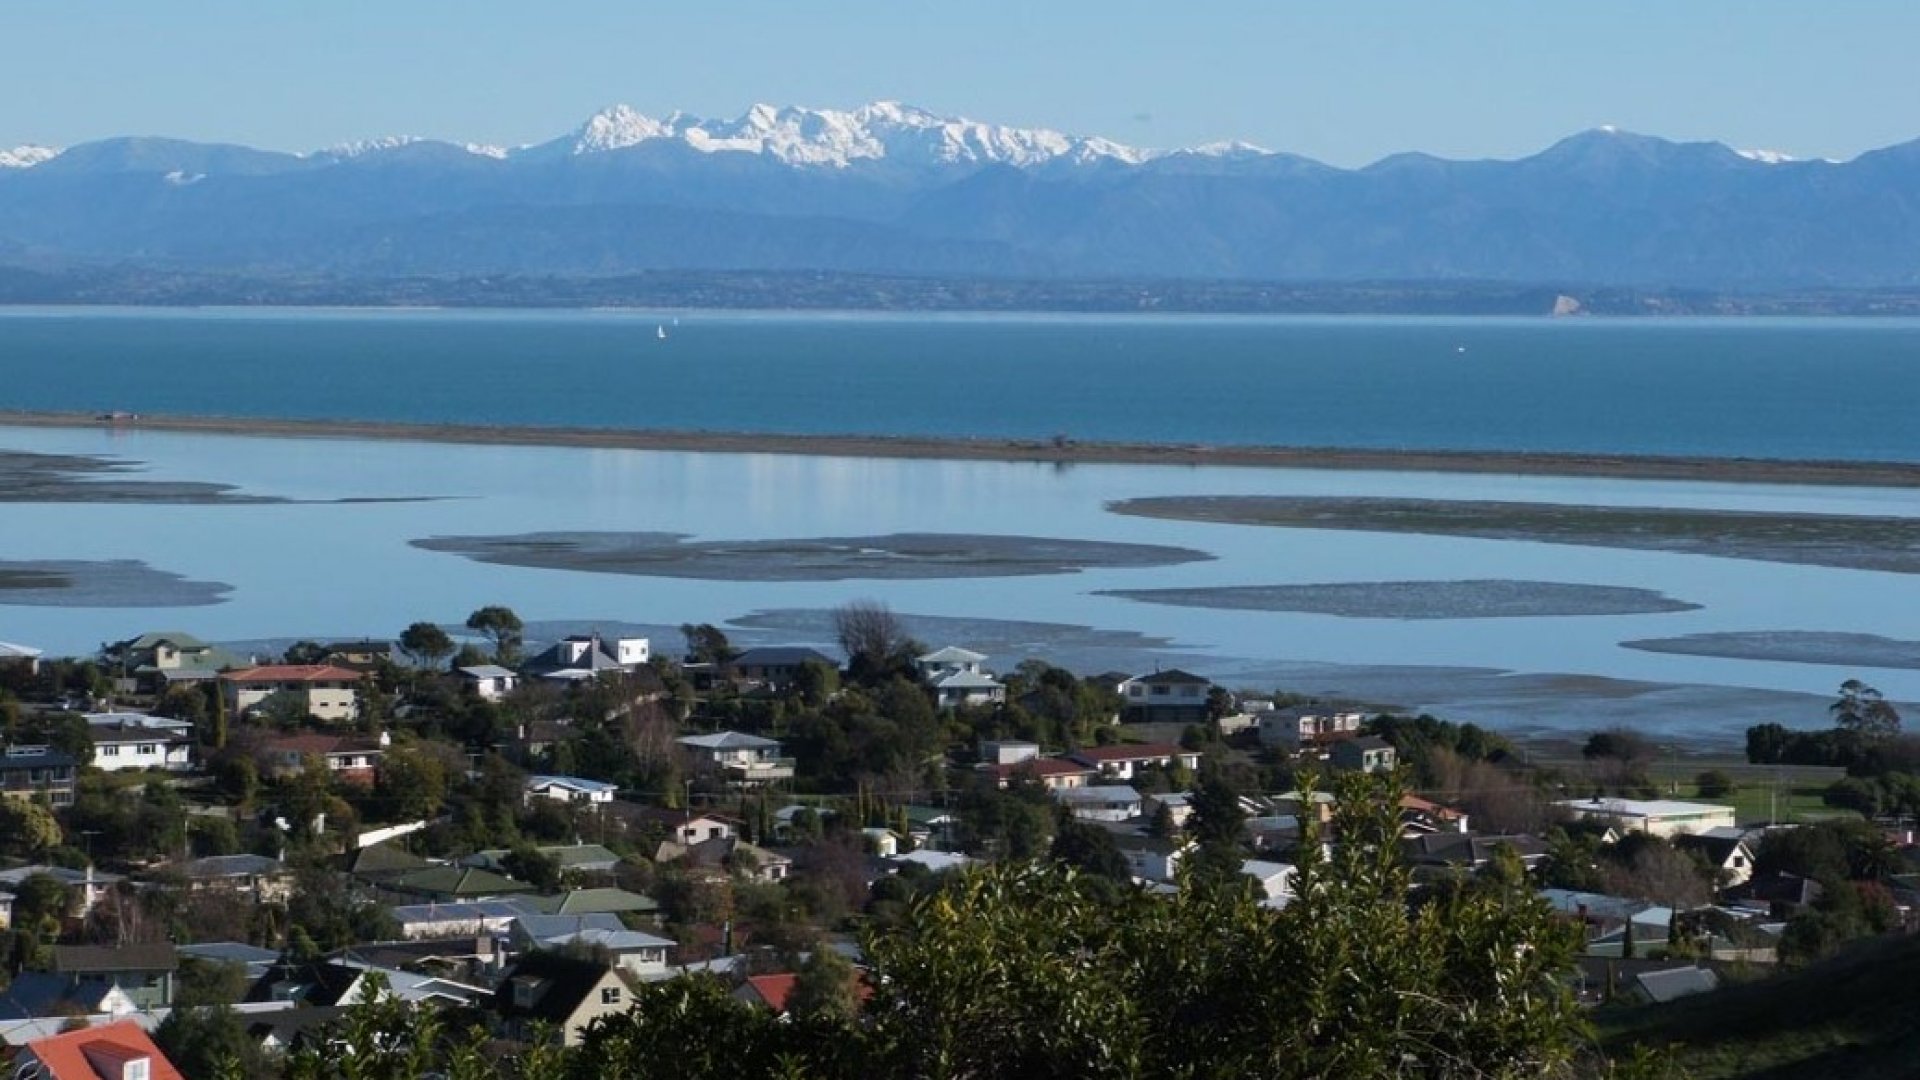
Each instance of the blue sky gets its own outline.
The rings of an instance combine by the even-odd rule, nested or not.
[[[1920,5],[1910,0],[1858,0],[1830,5],[1798,0],[1205,0],[1191,5],[1123,0],[982,0],[945,4],[906,0],[704,0],[686,3],[465,0],[5,0],[0,6],[0,146],[34,142],[62,145],[118,134],[162,134],[298,150],[391,133],[510,144],[553,138],[608,103],[733,117],[754,101],[845,107],[887,97],[988,121],[1055,128],[1155,147],[1239,138],[1349,166],[1409,148],[1455,157],[1519,157],[1574,131],[1604,124],[1680,139],[1719,138],[1737,146],[1841,158],[1920,135],[1920,71],[1910,57],[1920,34]]]

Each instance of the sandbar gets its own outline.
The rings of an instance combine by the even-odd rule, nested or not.
[[[1669,638],[1652,638],[1621,642],[1622,647],[1651,652],[1760,661],[1824,665],[1850,668],[1863,667],[1920,670],[1920,641],[1894,639],[1872,634],[1835,632],[1789,631],[1743,631],[1696,634]]]
[[[1212,559],[1206,552],[1178,547],[1036,537],[972,534],[899,533],[880,536],[730,541],[690,541],[682,534],[655,532],[540,532],[514,535],[431,537],[410,542],[421,549],[462,555],[484,563],[545,569],[723,581],[819,582],[855,579],[910,580],[1025,576],[1069,573],[1091,568],[1160,567]]]
[[[1445,620],[1522,617],[1552,617],[1654,614],[1698,610],[1699,605],[1677,600],[1655,590],[1626,587],[1499,579],[1484,580],[1412,581],[1100,590],[1096,594],[1161,605],[1210,609],[1319,614],[1347,618],[1406,620]]]
[[[1909,574],[1920,573],[1920,519],[1908,518],[1717,510],[1354,497],[1176,496],[1133,499],[1108,504],[1108,509],[1120,514],[1195,522],[1466,537],[1641,550]]]
[[[72,428],[95,427],[243,436],[369,439],[501,445],[569,446],[667,451],[1084,464],[1137,464],[1598,477],[1782,484],[1920,487],[1920,463],[1831,460],[1796,460],[1585,453],[1464,451],[1232,445],[1040,439],[772,433],[211,416],[153,415],[108,419],[82,413],[0,410],[0,426]]]
[[[158,570],[138,560],[81,561],[75,560],[0,561],[0,606],[131,608],[205,606],[224,602],[232,587],[222,583],[190,580],[180,575]]]

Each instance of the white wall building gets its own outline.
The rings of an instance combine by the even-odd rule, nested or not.
[[[1670,800],[1637,800],[1604,797],[1591,799],[1562,801],[1555,804],[1579,818],[1604,822],[1624,831],[1643,831],[1655,836],[1669,838],[1681,834],[1697,834],[1719,828],[1732,828],[1735,824],[1735,809],[1729,806]]]

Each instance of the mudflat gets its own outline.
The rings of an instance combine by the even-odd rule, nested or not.
[[[45,427],[102,427],[245,436],[373,439],[507,445],[570,446],[668,451],[1097,464],[1154,464],[1371,471],[1401,471],[1694,480],[1749,483],[1920,487],[1920,463],[1628,455],[1622,454],[1451,451],[1061,440],[667,430],[168,415],[146,415],[106,419],[86,414],[0,410],[0,426]]]
[[[1416,620],[1652,614],[1697,610],[1699,606],[1648,589],[1503,579],[1444,581],[1395,581],[1313,584],[1102,590],[1097,594],[1162,605],[1209,609],[1321,614],[1349,618]]]
[[[735,581],[835,581],[851,579],[903,580],[1025,576],[1067,573],[1093,568],[1166,566],[1212,559],[1206,552],[1176,547],[1037,537],[961,534],[899,533],[880,536],[728,541],[689,541],[681,534],[654,532],[538,532],[514,535],[433,537],[411,541],[413,546],[500,565],[613,574]]]
[[[29,561],[0,561],[0,606],[133,608],[201,606],[222,603],[232,587],[223,583],[190,580],[182,576],[157,569],[137,560],[37,560]]]
[[[1259,526],[1401,533],[1522,541],[1706,555],[1729,558],[1902,573],[1920,573],[1920,519],[1795,513],[1357,497],[1178,496],[1131,499],[1108,504],[1111,512],[1150,518]]]
[[[1920,670],[1920,641],[1895,639],[1873,634],[1805,631],[1740,631],[1695,634],[1676,637],[1640,639],[1622,642],[1622,647],[1651,652],[1760,661],[1826,665],[1850,668],[1869,667]]]

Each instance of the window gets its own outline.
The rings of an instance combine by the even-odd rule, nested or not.
[[[1151,694],[1154,696],[1168,696],[1170,688],[1163,685],[1156,685],[1151,688]]]
[[[106,745],[99,747],[101,757],[114,757],[118,756],[120,748],[118,745]]]
[[[601,990],[601,1001],[603,1005],[614,1005],[619,1003],[621,990],[617,987],[608,987]]]
[[[139,744],[136,749],[136,754],[144,756],[150,756],[154,754],[156,749],[155,744]]]

